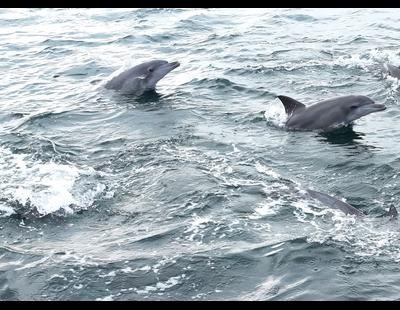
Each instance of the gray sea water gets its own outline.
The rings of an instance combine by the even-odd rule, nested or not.
[[[394,300],[400,298],[400,223],[380,216],[392,204],[400,208],[400,126],[399,80],[387,75],[383,69],[385,63],[400,65],[400,10],[395,9],[107,9],[0,9],[0,300]],[[365,95],[387,106],[387,110],[358,119],[352,128],[327,133],[287,131],[284,127],[286,116],[277,95],[287,95],[308,104],[333,97],[350,94]],[[103,89],[103,85],[116,72],[151,59],[179,61],[182,65],[159,82],[156,92],[134,97]],[[332,210],[303,194],[308,187],[343,199],[365,213],[367,217],[357,218]]]

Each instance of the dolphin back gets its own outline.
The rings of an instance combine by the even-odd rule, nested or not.
[[[365,214],[361,212],[361,211],[346,203],[338,199],[323,193],[319,192],[309,189],[307,189],[307,191],[311,196],[313,198],[332,208],[340,210],[346,214],[354,214],[359,216],[363,216]]]
[[[140,73],[135,71],[137,67],[136,67],[129,69],[122,72],[118,75],[114,77],[109,81],[105,84],[105,88],[118,90],[122,88],[125,83],[129,80],[132,80],[136,78],[140,77]]]
[[[387,64],[387,69],[390,75],[397,78],[398,79],[400,79],[400,68],[397,67],[390,64]]]

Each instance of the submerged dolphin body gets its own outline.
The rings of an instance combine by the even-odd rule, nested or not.
[[[313,198],[334,209],[338,209],[345,213],[346,214],[350,214],[360,216],[364,216],[365,214],[359,210],[349,204],[346,203],[338,199],[328,195],[327,194],[316,191],[315,190],[307,189],[306,191],[310,194],[312,198]],[[392,219],[396,218],[398,215],[397,209],[392,204],[389,209],[383,216],[388,216]]]
[[[386,106],[379,104],[375,104],[373,100],[365,96],[357,95],[350,95],[328,99],[307,107],[302,103],[296,100],[286,96],[278,96],[284,106],[288,118],[286,122],[286,127],[290,129],[305,130],[324,130],[342,125],[347,125],[360,118],[371,113],[385,110]]]
[[[110,89],[118,90],[124,93],[129,94],[140,95],[149,90],[154,90],[158,81],[162,79],[166,75],[174,69],[180,66],[179,62],[172,62],[170,63],[164,60],[153,60],[138,65],[123,72],[113,78],[105,84],[105,88]]]
[[[386,64],[386,68],[388,73],[392,76],[398,79],[400,79],[400,68],[389,64]]]

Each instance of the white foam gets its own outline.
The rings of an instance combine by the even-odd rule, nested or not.
[[[258,172],[263,173],[274,178],[278,179],[281,176],[271,168],[261,164],[262,163],[256,162],[255,167]]]
[[[254,210],[254,213],[249,216],[250,219],[258,219],[277,214],[278,210],[280,209],[283,202],[281,199],[273,199],[269,197],[266,200],[259,204],[257,206]]]
[[[135,273],[137,271],[150,271],[152,268],[149,266],[148,265],[138,268],[133,269],[130,267],[128,267],[121,269],[121,272],[126,273]]]
[[[121,268],[121,272],[126,273],[132,273],[136,271],[137,269],[132,270],[131,267],[127,267],[122,269]]]
[[[400,80],[388,74],[386,74],[385,78],[386,80],[390,85],[391,92],[394,92],[396,95],[397,98],[397,92],[400,87]]]
[[[96,197],[105,190],[105,186],[95,181],[87,182],[97,174],[92,167],[80,167],[70,164],[60,164],[53,162],[46,162],[36,161],[25,154],[14,154],[9,150],[0,147],[0,199],[11,201],[30,208],[36,211],[41,215],[46,215],[55,212],[59,210],[63,210],[67,213],[74,213],[74,208],[85,209],[92,205]],[[14,213],[16,211],[9,206],[5,207],[0,204],[0,212],[10,214],[10,207]]]
[[[141,294],[147,294],[150,292],[160,291],[162,292],[169,288],[170,288],[178,284],[184,279],[186,275],[182,273],[182,275],[174,277],[172,277],[167,280],[163,282],[158,282],[153,286],[146,286],[142,289],[138,289],[136,288],[134,289],[136,293]]]
[[[358,54],[353,54],[349,55],[339,56],[338,58],[334,59],[333,64],[335,65],[344,66],[349,68],[354,67],[359,67],[365,69],[369,66],[373,64],[373,62],[371,58],[363,56],[364,55]]]
[[[325,215],[328,211],[328,209],[319,209],[319,210],[310,206],[309,202],[305,200],[299,200],[292,203],[292,204],[296,209],[301,210],[304,215],[318,216]]]
[[[278,99],[273,102],[269,104],[268,108],[264,113],[264,117],[267,121],[272,123],[275,127],[283,128],[286,122],[287,118],[287,116],[283,106],[280,102],[279,99]]]
[[[211,217],[209,216],[200,217],[195,214],[193,215],[193,219],[190,224],[190,225],[184,232],[185,234],[190,233],[188,240],[193,241],[195,237],[200,237],[200,241],[201,240],[203,236],[202,231],[207,225],[209,223],[215,223],[215,221],[211,220]]]
[[[57,274],[53,274],[49,279],[49,280],[56,279],[64,279],[62,280],[67,281],[67,278],[63,275]]]
[[[400,63],[400,59],[398,54],[395,50],[391,50],[373,49],[368,51],[361,54],[355,53],[355,54],[340,56],[333,61],[334,65],[344,66],[350,68],[361,68],[367,71],[376,71],[376,66],[382,66],[387,63],[394,64]]]
[[[15,213],[14,209],[11,207],[4,204],[5,203],[0,202],[0,217],[7,217]]]
[[[107,277],[114,277],[116,276],[116,272],[115,271],[111,271],[107,274],[101,275],[98,276],[102,278]]]
[[[240,152],[240,149],[236,147],[237,146],[233,143],[232,142],[233,152],[236,153]]]
[[[115,300],[113,298],[116,296],[112,294],[105,297],[101,298],[96,298],[96,301],[111,301]]]
[[[185,274],[183,274],[181,275],[176,277],[172,277],[170,278],[165,282],[158,282],[156,285],[157,289],[164,291],[164,290],[174,286],[178,284],[179,284],[181,279],[185,278]]]
[[[275,294],[275,289],[279,287],[281,287],[281,283],[282,277],[275,277],[270,275],[259,285],[253,290],[251,292],[240,297],[240,299],[245,300],[263,300],[267,299]]]
[[[310,226],[305,227],[302,234],[306,233],[308,242],[313,242],[324,243],[328,241],[338,242],[344,246],[355,255],[362,257],[369,257],[388,256],[392,261],[400,262],[400,231],[396,223],[386,218],[376,218],[372,216],[358,217],[354,215],[347,215],[339,210],[330,208],[318,202],[314,202],[323,209],[316,209],[310,201],[300,200],[291,204],[295,207],[293,212],[299,222],[310,224]]]

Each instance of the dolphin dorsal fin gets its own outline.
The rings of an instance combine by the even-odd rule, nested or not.
[[[386,216],[390,216],[393,219],[397,217],[398,216],[398,212],[396,208],[392,205],[391,205],[388,212],[384,215]]]
[[[281,101],[283,104],[287,115],[291,115],[294,111],[298,109],[302,109],[306,107],[305,105],[298,101],[289,97],[285,96],[278,96],[278,97]]]

